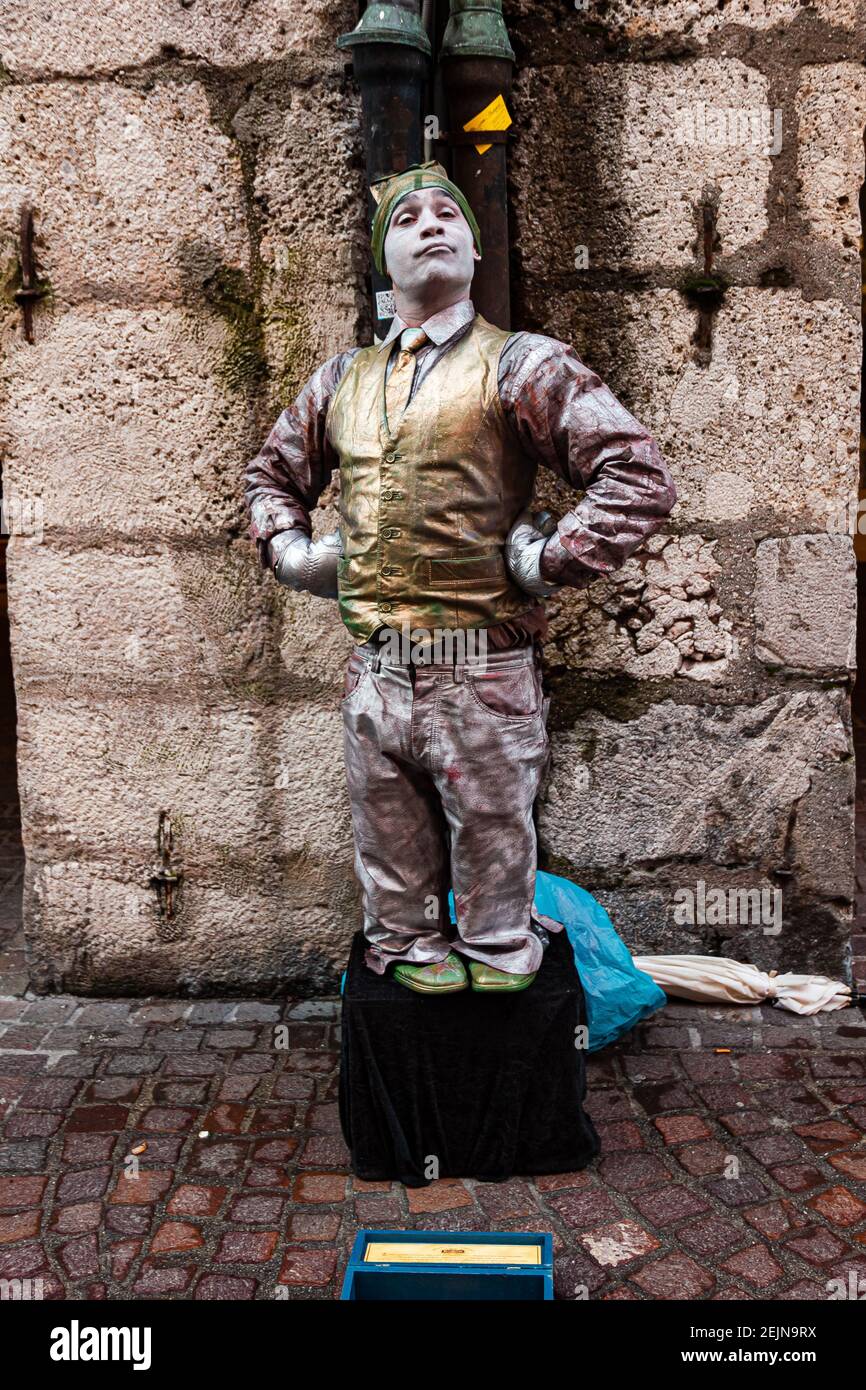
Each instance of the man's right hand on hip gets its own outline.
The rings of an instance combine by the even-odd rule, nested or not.
[[[337,564],[342,555],[342,545],[339,530],[317,540],[312,540],[303,530],[288,530],[273,537],[268,545],[268,556],[278,582],[296,591],[308,591],[316,596],[334,599],[338,598]]]

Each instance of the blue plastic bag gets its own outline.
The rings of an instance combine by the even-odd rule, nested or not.
[[[616,932],[606,911],[587,891],[561,876],[537,871],[534,905],[537,912],[562,923],[570,940],[586,1003],[589,1052],[596,1051],[612,1043],[648,1015],[665,1005],[667,996],[648,974],[637,969],[627,948]],[[453,891],[448,895],[451,924],[456,922]]]
[[[588,892],[569,880],[539,870],[536,877],[535,906],[537,911],[562,923],[571,942],[576,966],[585,995],[589,1036],[588,1051],[593,1052],[607,1046],[666,1003],[666,995],[648,974],[636,968],[628,949],[616,932],[606,911]]]

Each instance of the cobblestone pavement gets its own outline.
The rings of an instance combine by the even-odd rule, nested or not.
[[[674,1003],[588,1064],[588,1107],[602,1136],[603,1154],[584,1172],[496,1184],[445,1179],[422,1189],[352,1179],[337,1119],[338,1000],[287,1002],[29,998],[0,997],[0,1278],[41,1279],[43,1297],[83,1299],[337,1298],[348,1250],[359,1226],[552,1231],[559,1297],[631,1300],[826,1299],[828,1279],[866,1278],[866,1027],[857,1009],[805,1020],[771,1009],[720,1009]],[[23,964],[14,945],[2,958],[11,979],[21,979]]]

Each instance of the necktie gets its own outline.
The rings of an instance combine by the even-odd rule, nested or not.
[[[385,405],[388,422],[392,427],[396,425],[408,402],[415,369],[415,354],[421,346],[429,340],[423,328],[406,328],[400,336],[400,348],[386,381],[385,394]]]

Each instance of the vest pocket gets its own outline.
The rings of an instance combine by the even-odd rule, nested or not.
[[[505,576],[504,554],[498,552],[466,557],[422,558],[418,561],[417,574],[431,588],[442,588],[459,589],[475,585],[490,586],[491,581],[503,580]]]

